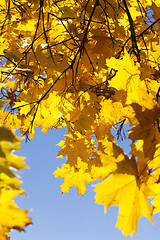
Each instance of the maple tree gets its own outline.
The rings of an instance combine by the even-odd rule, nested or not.
[[[69,192],[71,187],[75,186],[80,194],[84,194],[86,190],[85,183],[101,180],[95,187],[96,197],[96,203],[104,205],[106,211],[111,206],[119,206],[119,218],[117,224],[125,236],[137,231],[137,225],[140,217],[145,216],[153,223],[152,215],[160,211],[160,165],[159,161],[160,147],[160,127],[159,123],[160,115],[159,97],[160,93],[160,47],[159,43],[160,37],[160,0],[155,0],[70,0],[1,0],[0,5],[1,20],[0,25],[1,30],[0,41],[1,45],[0,54],[2,63],[0,67],[1,75],[1,98],[8,101],[0,112],[0,122],[1,126],[5,125],[10,130],[17,128],[21,133],[29,138],[34,138],[34,128],[41,125],[43,134],[51,128],[58,129],[67,125],[68,133],[59,144],[62,148],[58,154],[59,158],[65,157],[66,161],[61,168],[54,172],[55,177],[64,177],[64,182],[61,187],[62,192]],[[128,121],[132,128],[128,131],[131,150],[128,156],[116,143],[116,138],[123,140],[123,130]],[[110,128],[115,128],[117,133],[114,139]],[[6,227],[6,233],[15,226]],[[22,225],[29,224],[29,219]]]

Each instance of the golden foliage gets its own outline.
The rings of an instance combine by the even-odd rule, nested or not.
[[[110,206],[119,205],[119,218],[117,225],[123,232],[125,236],[136,231],[139,218],[143,215],[153,222],[152,215],[160,210],[160,166],[159,162],[160,130],[159,122],[160,116],[160,48],[159,44],[160,38],[160,2],[156,0],[151,1],[103,0],[69,0],[61,1],[39,0],[21,0],[17,1],[3,0],[0,4],[1,20],[0,25],[1,29],[0,42],[1,46],[0,55],[2,63],[0,68],[1,74],[1,98],[6,99],[5,110],[0,112],[0,124],[10,129],[18,128],[22,135],[26,135],[30,138],[34,138],[34,127],[41,126],[44,133],[50,128],[58,129],[64,126],[68,127],[68,133],[63,141],[58,144],[62,149],[58,152],[58,157],[66,157],[66,163],[54,172],[55,177],[63,177],[62,192],[68,192],[73,185],[78,189],[78,193],[83,195],[86,190],[85,184],[99,180],[103,181],[95,185],[96,202],[105,206],[105,211]],[[132,142],[130,155],[126,156],[122,149],[116,145],[116,140],[122,141],[126,122],[130,122],[129,138]],[[112,126],[117,133],[115,140],[111,133]],[[151,205],[148,198],[154,198]]]

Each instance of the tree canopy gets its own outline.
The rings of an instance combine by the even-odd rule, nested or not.
[[[59,144],[62,149],[58,153],[59,158],[65,157],[66,161],[61,168],[55,171],[53,176],[64,178],[64,182],[61,186],[62,192],[69,192],[72,186],[76,187],[79,194],[83,195],[86,190],[86,183],[102,180],[95,187],[96,197],[96,203],[104,205],[105,211],[111,206],[119,206],[119,217],[116,226],[122,230],[124,236],[136,232],[139,219],[143,215],[153,222],[152,215],[160,211],[160,163],[159,159],[160,151],[160,108],[159,104],[160,94],[160,0],[155,0],[19,0],[0,0],[0,52],[1,64],[0,68],[1,76],[1,99],[5,100],[4,108],[0,112],[0,125],[12,130],[16,128],[29,139],[34,138],[34,128],[41,126],[44,134],[51,128],[59,129],[66,126],[69,132]],[[7,234],[13,227],[21,231],[25,225],[31,223],[26,214],[26,220],[5,226],[5,220],[0,219],[1,239],[7,240]],[[117,145],[116,140],[122,141],[125,136],[125,127],[131,124],[128,132],[131,151],[127,154]],[[0,189],[10,195],[11,200],[14,196],[13,185],[8,187],[9,182]],[[1,176],[4,172],[3,162],[8,165],[9,159],[4,157],[5,161],[0,157]],[[111,133],[112,127],[116,132],[115,138]],[[0,131],[10,131],[1,127]],[[10,206],[5,206],[7,212]],[[22,162],[20,167],[25,167]],[[10,142],[10,137],[6,139]]]

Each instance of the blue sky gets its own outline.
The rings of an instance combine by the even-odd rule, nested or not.
[[[42,134],[39,127],[36,131],[34,139],[25,143],[25,141],[21,144],[22,150],[16,153],[19,155],[26,157],[26,163],[31,167],[20,172],[23,182],[22,186],[28,196],[26,197],[19,197],[14,200],[21,208],[33,209],[29,214],[32,218],[34,224],[25,228],[26,232],[21,232],[13,231],[10,235],[12,240],[92,240],[124,240],[152,240],[150,239],[159,240],[160,238],[160,219],[157,214],[154,218],[156,224],[154,227],[147,219],[143,218],[140,219],[137,236],[134,232],[132,239],[129,235],[125,239],[120,230],[115,227],[118,214],[118,207],[111,207],[105,215],[103,205],[96,205],[94,199],[95,193],[92,191],[93,187],[89,186],[87,191],[84,196],[79,196],[76,189],[72,188],[69,194],[65,193],[61,194],[60,186],[64,179],[56,178],[51,174],[65,161],[62,159],[56,159],[57,152],[61,148],[55,145],[63,138],[63,134],[67,133],[65,128],[59,131],[53,130],[49,130],[47,134]]]

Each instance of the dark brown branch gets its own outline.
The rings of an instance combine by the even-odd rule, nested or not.
[[[135,33],[133,20],[130,13],[128,6],[126,2],[126,0],[123,0],[123,3],[125,7],[126,14],[127,14],[130,25],[131,37],[133,51],[135,54],[137,58],[138,62],[140,62],[140,55],[139,51],[140,52],[138,48],[136,37]]]
[[[51,48],[49,46],[48,38],[46,33],[44,21],[44,17],[43,8],[42,9],[42,19],[43,31],[45,38],[46,44],[47,44],[50,55],[53,62],[55,65],[55,63],[52,53]]]
[[[156,20],[144,30],[140,33],[141,34],[136,35],[136,38],[141,36],[151,28],[159,21],[160,21],[160,18],[159,18]]]

